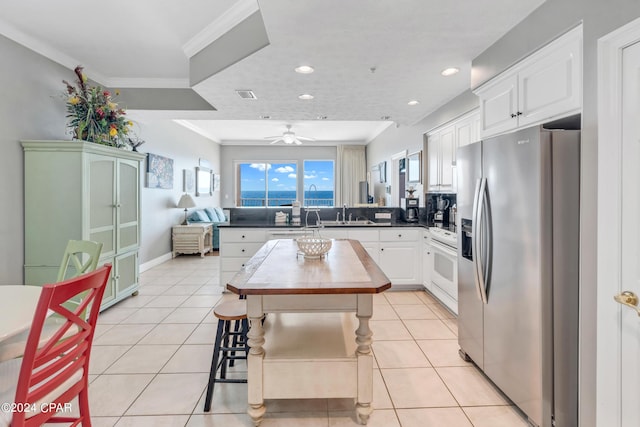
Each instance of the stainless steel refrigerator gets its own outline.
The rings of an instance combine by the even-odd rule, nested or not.
[[[579,227],[579,190],[580,132],[573,130],[547,130],[540,127],[532,127],[515,133],[499,136],[459,148],[457,154],[458,192],[457,200],[460,231],[458,238],[459,342],[462,357],[471,359],[527,416],[533,425],[548,427],[577,427],[578,369]]]

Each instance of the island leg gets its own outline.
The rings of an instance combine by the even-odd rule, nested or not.
[[[356,407],[356,413],[359,424],[366,424],[373,410],[371,405],[373,394],[373,356],[371,351],[372,337],[372,333],[369,324],[372,315],[373,299],[371,294],[359,294],[358,298],[357,311],[356,316],[359,320],[359,324],[356,331],[358,382],[358,393]]]
[[[262,305],[262,297],[258,295],[249,295],[247,298],[247,312],[250,328],[247,336],[250,349],[247,359],[248,399],[249,407],[247,411],[256,427],[260,425],[266,411],[263,396],[263,368],[264,350],[263,346],[265,341],[262,320],[264,316]]]

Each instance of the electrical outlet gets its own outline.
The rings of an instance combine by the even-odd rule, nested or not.
[[[375,219],[391,219],[391,213],[389,212],[379,212],[375,213]]]

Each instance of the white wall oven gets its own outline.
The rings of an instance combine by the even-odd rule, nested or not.
[[[455,233],[441,228],[430,228],[431,235],[432,265],[432,293],[450,308],[453,312],[457,314],[458,285],[457,268],[457,242]]]

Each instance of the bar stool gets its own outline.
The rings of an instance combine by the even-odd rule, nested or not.
[[[228,301],[217,305],[214,309],[214,314],[218,319],[218,323],[208,384],[204,412],[210,412],[215,383],[246,383],[247,379],[230,378],[226,378],[227,368],[233,366],[235,360],[247,358],[248,351],[247,340],[248,325],[246,303],[245,299],[234,301]],[[221,371],[219,377],[217,377],[217,371]],[[238,355],[235,353],[243,353],[243,355]],[[233,321],[236,326],[231,326]],[[229,341],[232,337],[231,346]]]

